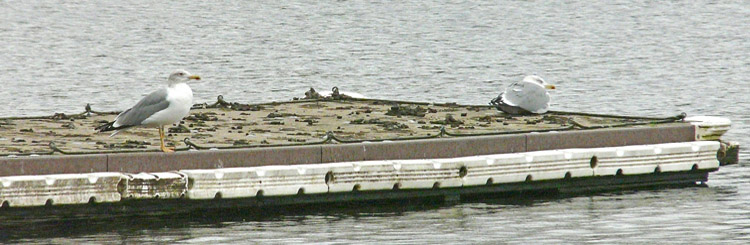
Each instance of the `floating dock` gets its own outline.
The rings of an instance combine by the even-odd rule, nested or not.
[[[573,193],[661,186],[703,185],[722,163],[736,163],[738,145],[719,141],[720,136],[729,129],[730,121],[721,118],[676,116],[661,118],[635,117],[549,111],[545,115],[515,116],[504,114],[489,106],[427,103],[334,97],[312,97],[307,99],[259,104],[230,103],[220,97],[216,103],[195,105],[189,117],[169,129],[169,138],[178,151],[171,154],[158,152],[158,130],[146,128],[129,129],[114,137],[93,132],[94,127],[114,118],[117,113],[96,111],[89,107],[82,114],[0,119],[0,217],[7,225],[27,221],[32,217],[90,217],[176,213],[215,208],[229,208],[431,198],[450,201],[513,192]]]

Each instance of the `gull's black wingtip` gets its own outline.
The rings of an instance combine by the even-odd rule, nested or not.
[[[114,127],[114,121],[95,127],[97,128],[94,129],[98,132],[104,132],[118,130],[126,129],[134,126],[130,125],[124,125],[122,126]]]
[[[103,132],[117,130],[115,129],[117,128],[113,127],[114,121],[112,122],[107,123],[96,127],[95,130],[98,132]]]
[[[531,115],[534,114],[524,109],[517,106],[513,106],[506,103],[504,102],[502,97],[504,93],[500,93],[497,97],[491,100],[489,104],[493,106],[498,110],[503,112],[507,114],[516,115]]]

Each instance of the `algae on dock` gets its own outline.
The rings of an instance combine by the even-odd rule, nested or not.
[[[256,104],[228,103],[220,96],[218,102],[211,104],[196,104],[188,116],[179,123],[168,128],[169,144],[177,146],[178,150],[192,148],[222,148],[309,144],[329,142],[339,143],[491,134],[502,134],[518,132],[576,130],[607,127],[635,127],[658,123],[678,123],[682,117],[658,118],[625,117],[576,113],[552,112],[543,115],[513,116],[500,112],[491,106],[425,103],[368,99],[327,98]],[[0,155],[50,154],[55,152],[74,153],[86,153],[116,151],[150,151],[158,149],[157,129],[148,128],[134,128],[123,131],[111,138],[107,133],[95,133],[95,127],[114,118],[117,113],[106,113],[96,112],[87,107],[87,112],[72,115],[58,114],[46,117],[0,118]]]

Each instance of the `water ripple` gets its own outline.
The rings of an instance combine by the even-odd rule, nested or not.
[[[241,1],[206,2],[130,1],[36,1],[0,1],[0,82],[0,116],[47,115],[57,112],[80,112],[88,102],[98,110],[122,110],[165,80],[169,71],[182,67],[202,76],[206,82],[193,85],[197,102],[211,102],[220,94],[230,101],[263,102],[301,97],[310,86],[323,91],[335,86],[376,98],[485,104],[503,87],[529,74],[538,74],[559,86],[552,95],[555,109],[588,112],[667,117],[684,111],[690,115],[717,115],[731,118],[734,127],[725,138],[747,144],[750,137],[749,95],[746,74],[750,74],[750,10],[744,1],[705,2],[597,1],[497,1],[493,2],[449,1],[354,2],[350,1],[289,1],[269,2]],[[748,161],[738,166],[726,167],[711,175],[708,188],[642,191],[516,203],[490,202],[398,210],[364,210],[302,215],[287,214],[265,219],[252,215],[214,219],[184,217],[133,224],[127,222],[52,238],[31,238],[23,242],[50,243],[99,242],[264,243],[316,243],[337,244],[360,243],[649,243],[653,242],[741,244],[750,237]],[[750,155],[743,149],[743,159]]]

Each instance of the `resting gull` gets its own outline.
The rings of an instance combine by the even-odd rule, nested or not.
[[[188,114],[193,102],[193,96],[191,88],[185,83],[191,80],[200,80],[200,77],[183,70],[177,70],[170,75],[167,82],[167,86],[153,92],[142,99],[133,107],[122,112],[113,121],[95,128],[100,132],[109,131],[116,131],[110,137],[115,135],[121,130],[133,127],[158,127],[160,136],[161,150],[165,152],[173,152],[174,150],[166,147],[164,143],[165,134],[164,129],[164,125],[170,125],[179,121]]]
[[[520,82],[516,82],[507,87],[504,92],[503,92],[490,102],[491,105],[495,105],[499,110],[509,114],[541,114],[547,112],[549,108],[550,98],[547,89],[555,90],[555,86],[547,83],[540,77],[535,75],[531,75],[526,77]]]
[[[359,93],[348,91],[339,91],[338,87],[333,87],[331,91],[330,92],[326,91],[323,91],[319,93],[321,96],[326,97],[332,97],[336,98],[344,96],[348,97],[353,98],[363,99],[367,97]]]

